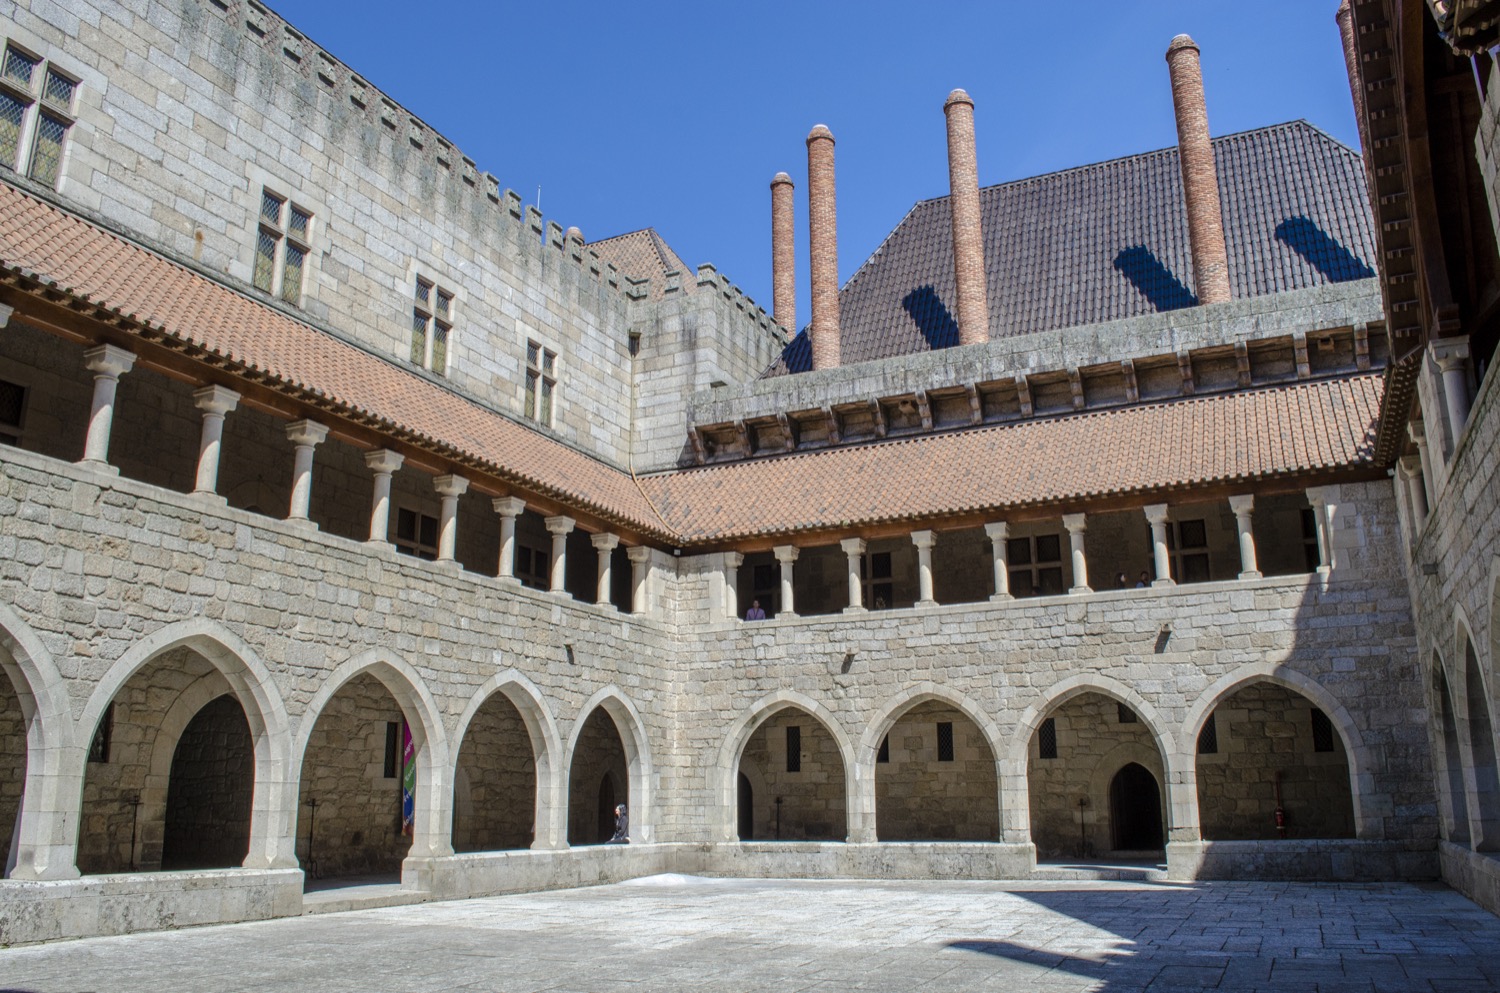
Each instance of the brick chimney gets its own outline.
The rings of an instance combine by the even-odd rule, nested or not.
[[[840,361],[840,337],[834,160],[834,136],[825,125],[817,124],[807,137],[811,297],[812,317],[809,331],[813,370],[839,367]]]
[[[1187,208],[1189,235],[1197,296],[1201,305],[1227,302],[1231,297],[1222,214],[1213,153],[1210,141],[1199,59],[1199,49],[1187,34],[1173,37],[1166,53],[1174,99],[1183,185]]]
[[[954,259],[957,290],[957,319],[960,345],[967,345],[989,341],[989,326],[984,248],[982,235],[972,99],[963,89],[955,89],[948,96],[944,106],[946,119],[950,183],[950,201]]]
[[[794,223],[794,185],[786,172],[778,172],[771,182],[773,290],[773,308],[775,321],[788,331],[796,333]]]

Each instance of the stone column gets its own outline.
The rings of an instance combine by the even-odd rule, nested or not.
[[[492,506],[501,518],[500,541],[498,568],[498,579],[512,585],[520,585],[514,574],[516,521],[519,515],[525,510],[526,504],[520,497],[500,497],[493,499]]]
[[[1322,487],[1312,487],[1307,490],[1307,496],[1313,509],[1319,558],[1318,574],[1326,576],[1335,565],[1331,540],[1331,522],[1334,506],[1327,501],[1326,489]]]
[[[732,551],[723,553],[724,608],[728,618],[732,620],[740,618],[738,594],[738,571],[743,564],[744,556],[741,552]]]
[[[1144,511],[1151,528],[1156,579],[1151,583],[1153,587],[1175,586],[1170,569],[1170,558],[1167,541],[1168,505],[1163,504],[1145,506]]]
[[[1421,470],[1421,482],[1425,505],[1430,509],[1435,504],[1435,493],[1436,479],[1432,462],[1425,435],[1425,424],[1421,421],[1413,421],[1408,423],[1408,433],[1416,448]]]
[[[545,527],[552,536],[551,551],[551,566],[549,588],[551,592],[565,592],[566,570],[566,545],[567,535],[575,528],[576,520],[566,516],[556,516],[545,519]]]
[[[1243,579],[1260,579],[1262,575],[1258,567],[1251,515],[1253,506],[1253,495],[1236,495],[1229,498],[1230,507],[1235,516],[1238,533],[1240,555],[1242,568],[1238,578]]]
[[[456,535],[456,522],[458,499],[469,488],[469,481],[465,478],[451,474],[435,477],[434,483],[435,488],[441,499],[439,534],[438,562],[458,566],[455,557]]]
[[[112,345],[103,344],[84,351],[85,365],[94,375],[94,389],[82,463],[113,472],[117,471],[107,464],[115,400],[119,377],[132,368],[136,358],[134,354]]]
[[[83,784],[85,777],[87,749],[81,746],[67,746],[51,740],[41,748],[30,750],[27,759],[15,837],[10,852],[15,860],[7,878],[33,880],[74,879],[81,875],[76,866]],[[43,727],[58,727],[72,716],[66,705],[44,693],[36,701]]]
[[[1412,518],[1411,524],[1414,533],[1418,531],[1429,513],[1422,477],[1421,463],[1417,456],[1405,456],[1398,460],[1398,474],[1405,486],[1407,504],[1411,510]]]
[[[1088,583],[1084,536],[1086,531],[1086,516],[1080,513],[1064,515],[1062,521],[1069,533],[1074,584],[1069,591],[1072,595],[1092,592]]]
[[[989,598],[994,602],[1001,602],[1013,599],[1008,587],[1008,563],[1007,559],[1008,523],[1003,521],[986,524],[985,531],[992,545],[994,584],[995,593]]]
[[[197,390],[193,394],[196,406],[203,412],[200,439],[200,450],[194,490],[195,494],[217,497],[217,479],[220,462],[223,429],[225,416],[236,408],[241,394],[218,385],[211,385]]]
[[[596,604],[600,606],[608,606],[611,602],[612,568],[612,553],[619,543],[618,535],[607,533],[591,534],[591,543],[598,553]]]
[[[844,609],[846,613],[861,613],[865,611],[863,600],[863,585],[860,572],[861,561],[867,549],[867,543],[861,538],[842,539],[840,543],[846,555],[847,573],[848,606]]]
[[[780,566],[781,600],[781,608],[777,616],[796,617],[794,600],[793,565],[797,559],[800,550],[795,546],[783,545],[774,547],[773,552]]]
[[[912,532],[911,539],[918,552],[918,564],[919,598],[915,606],[919,608],[935,607],[937,605],[933,595],[932,556],[932,549],[935,542],[935,534],[931,529]]]
[[[648,588],[651,554],[651,549],[646,546],[634,546],[627,549],[627,554],[632,566],[632,614],[646,614],[648,610]]]
[[[287,436],[295,446],[293,485],[288,520],[295,523],[311,523],[309,518],[314,448],[325,439],[328,433],[328,427],[309,420],[299,420],[286,426]]]
[[[1468,418],[1470,407],[1468,388],[1467,366],[1469,355],[1468,338],[1440,339],[1432,345],[1432,353],[1441,371],[1446,413],[1455,452]]]
[[[401,468],[405,456],[388,449],[377,449],[365,453],[364,461],[373,472],[373,493],[368,543],[389,548],[391,544],[388,539],[389,529],[390,497],[393,473]]]

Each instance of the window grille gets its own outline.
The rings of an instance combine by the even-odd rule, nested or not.
[[[1041,723],[1038,733],[1039,758],[1044,759],[1056,759],[1058,755],[1056,727],[1054,718],[1047,718]]]
[[[1138,719],[1136,713],[1128,706],[1122,703],[1117,703],[1117,715],[1118,723],[1123,724],[1131,724],[1138,723]]]
[[[1218,746],[1215,714],[1210,714],[1198,736],[1197,753],[1201,755],[1210,755],[1218,753]]]
[[[954,743],[953,724],[949,722],[937,722],[937,739],[938,761],[943,762],[954,762]]]
[[[554,400],[557,378],[557,357],[555,352],[534,341],[527,341],[527,366],[525,388],[525,416],[543,425],[551,426],[553,422]]]
[[[263,187],[252,272],[252,285],[295,306],[300,305],[303,296],[313,214],[304,208]]]
[[[786,727],[786,745],[787,749],[786,762],[786,772],[791,773],[797,773],[801,771],[801,727],[796,725]]]
[[[1335,752],[1335,734],[1331,722],[1324,712],[1315,708],[1311,712],[1311,723],[1313,742],[1315,752]]]
[[[73,109],[79,83],[54,66],[9,44],[0,60],[0,165],[25,173],[39,183],[55,187],[61,178],[67,138],[75,119]]]

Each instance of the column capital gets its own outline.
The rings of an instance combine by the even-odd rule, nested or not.
[[[1327,501],[1327,496],[1326,487],[1318,486],[1316,487],[1310,487],[1306,489],[1306,494],[1309,501],[1314,507],[1320,507],[1326,505]]]
[[[797,546],[789,545],[780,545],[773,548],[773,552],[778,562],[785,563],[791,563],[797,560],[800,550]]]
[[[518,517],[526,508],[526,502],[520,497],[497,497],[492,500],[493,509],[503,517]]]
[[[1146,505],[1143,509],[1148,522],[1153,525],[1161,525],[1166,523],[1168,518],[1169,508],[1168,504],[1155,504],[1151,505]]]
[[[1002,521],[984,524],[984,530],[991,541],[1003,541],[1008,539],[1008,522]]]
[[[368,468],[378,473],[393,473],[401,468],[404,462],[404,455],[388,449],[377,449],[365,453],[363,458]]]
[[[288,439],[297,445],[303,445],[316,446],[326,439],[329,429],[325,426],[309,419],[304,419],[289,423],[286,427],[286,432]]]
[[[136,360],[136,355],[129,351],[110,344],[102,344],[88,349],[83,353],[86,367],[96,374],[116,378],[132,368]]]
[[[1433,340],[1429,346],[1433,358],[1443,372],[1448,372],[1463,368],[1470,356],[1469,340],[1467,336],[1459,336]]]
[[[194,391],[193,396],[196,406],[206,414],[225,415],[235,409],[241,397],[239,393],[219,385],[209,385]]]
[[[1407,429],[1408,434],[1414,444],[1420,447],[1426,444],[1425,427],[1424,421],[1420,420],[1413,420],[1408,422]]]
[[[737,551],[728,551],[723,553],[723,560],[726,567],[730,569],[737,569],[742,566],[744,559],[744,554]]]
[[[1062,515],[1062,521],[1065,528],[1071,533],[1086,531],[1087,527],[1086,515],[1082,513],[1075,513]]]
[[[469,479],[453,474],[447,474],[434,478],[434,487],[439,495],[445,497],[457,497],[462,495],[468,490],[470,483]]]
[[[1416,455],[1408,455],[1400,457],[1397,461],[1397,465],[1398,471],[1402,473],[1405,478],[1410,479],[1416,478],[1421,472],[1421,468],[1420,457]]]
[[[931,530],[921,530],[911,532],[910,537],[913,544],[919,548],[932,548],[935,542],[935,532]]]
[[[590,540],[594,548],[603,551],[611,551],[618,546],[620,540],[617,534],[601,532],[590,535]]]
[[[562,515],[546,518],[544,522],[547,531],[555,536],[565,535],[573,531],[576,525],[576,519]]]
[[[866,540],[861,538],[848,538],[840,540],[840,546],[847,556],[864,555],[868,548]]]
[[[627,553],[628,559],[633,563],[642,563],[649,562],[652,550],[649,546],[641,545],[627,547]]]
[[[1237,516],[1249,515],[1252,511],[1254,502],[1254,496],[1249,494],[1229,496],[1228,501],[1232,512]]]

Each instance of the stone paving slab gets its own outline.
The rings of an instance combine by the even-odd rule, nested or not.
[[[808,991],[1062,993],[1091,991],[1365,993],[1500,990],[1500,919],[1444,887],[1401,884],[1134,883],[1101,881],[1012,883],[731,880],[673,875],[592,888],[311,916],[274,921],[78,941],[0,951],[0,993],[214,993],[218,992],[421,993],[456,990],[496,993],[596,993]]]

